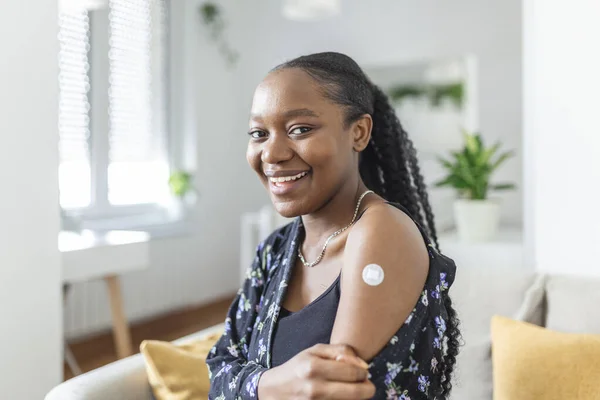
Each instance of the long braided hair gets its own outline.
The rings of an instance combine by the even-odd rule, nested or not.
[[[366,114],[372,115],[373,124],[370,142],[360,156],[359,163],[359,171],[362,179],[366,186],[388,201],[398,203],[405,207],[427,233],[434,246],[439,248],[432,210],[429,202],[425,183],[418,164],[416,151],[412,142],[403,128],[385,93],[378,87],[372,83],[356,62],[348,56],[333,52],[323,52],[299,57],[278,66],[273,70],[292,68],[301,69],[318,82],[327,98],[345,108],[347,126]],[[458,319],[449,296],[445,296],[445,307],[448,313],[447,332],[447,347],[444,359],[438,366],[441,373],[436,386],[431,392],[438,398],[447,398],[452,388],[451,378],[459,348],[460,334],[458,327]]]

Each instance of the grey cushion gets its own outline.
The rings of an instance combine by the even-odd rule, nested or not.
[[[489,337],[484,337],[471,340],[461,348],[457,362],[456,370],[453,375],[453,388],[450,396],[452,400],[491,400],[493,396],[493,381],[491,357],[491,346]]]
[[[546,285],[547,312],[546,315],[546,327],[553,330],[565,332],[600,334],[600,289],[600,279],[596,278],[565,276],[556,275],[548,277]]]
[[[546,306],[545,301],[545,291],[547,279],[547,275],[540,274],[535,279],[532,285],[527,290],[525,293],[523,302],[520,308],[512,318],[519,321],[525,321],[540,326],[544,326]]]
[[[536,275],[534,271],[511,268],[502,269],[481,267],[482,268],[462,268],[458,267],[456,281],[450,292],[461,321],[461,332],[463,336],[464,345],[460,350],[454,375],[454,387],[452,393],[452,399],[465,400],[473,400],[492,399],[492,369],[490,335],[490,323],[493,315],[501,315],[513,318],[517,316],[527,316],[522,307],[528,290],[535,282]],[[531,304],[536,303],[532,300]]]

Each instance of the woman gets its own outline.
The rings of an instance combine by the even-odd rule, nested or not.
[[[454,262],[438,253],[433,217],[413,147],[382,90],[372,84],[353,59],[338,53],[321,53],[300,57],[276,67],[257,88],[252,104],[247,160],[269,192],[275,208],[282,216],[300,218],[275,232],[260,245],[244,285],[230,309],[224,333],[206,360],[211,372],[211,399],[404,399],[446,398],[451,388],[451,377],[458,346],[457,320],[447,292],[455,277]]]

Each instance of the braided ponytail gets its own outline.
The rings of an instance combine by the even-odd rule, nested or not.
[[[347,125],[366,114],[372,115],[373,123],[370,142],[361,153],[359,161],[359,171],[362,179],[366,186],[385,199],[402,205],[427,233],[434,246],[438,248],[437,234],[435,229],[434,218],[429,201],[424,180],[421,174],[414,145],[403,128],[385,93],[371,82],[354,60],[340,53],[326,52],[299,57],[278,66],[274,70],[293,68],[301,69],[321,85],[325,96],[333,102],[345,108]],[[437,365],[441,373],[431,392],[438,398],[443,399],[448,397],[452,387],[451,378],[458,352],[460,333],[458,329],[458,321],[449,296],[445,296],[444,303],[447,314],[447,346],[444,359]]]
[[[422,227],[426,228],[430,238],[436,247],[438,246],[433,214],[429,202],[425,184],[418,165],[416,151],[412,142],[403,128],[385,93],[377,86],[373,85],[374,102],[372,135],[370,143],[363,152],[359,167],[363,180],[367,186],[389,201],[400,203],[410,212],[413,217],[418,219]],[[451,300],[450,296],[444,296],[444,305],[447,312],[447,333],[448,341],[445,355],[438,367],[442,373],[439,378],[438,387],[433,390],[436,395],[445,398],[449,395],[452,387],[451,377],[458,354],[460,333],[458,328],[459,322]]]
[[[373,177],[375,168],[379,169],[377,180],[364,183],[389,201],[403,205],[427,232],[429,237],[437,247],[437,234],[435,228],[433,213],[430,206],[425,184],[418,165],[416,151],[412,142],[403,128],[385,93],[377,85],[372,85],[374,99],[372,139],[364,152],[359,167],[364,179]]]

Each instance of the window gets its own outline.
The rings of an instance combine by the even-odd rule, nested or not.
[[[108,0],[108,8],[93,10],[70,10],[62,12],[59,19],[60,66],[59,85],[60,91],[59,114],[59,173],[60,205],[67,215],[74,215],[89,219],[106,219],[158,212],[167,198],[169,168],[167,124],[167,24],[165,0]]]
[[[59,168],[60,203],[63,208],[77,208],[90,206],[91,201],[90,155],[89,153],[90,137],[89,115],[90,107],[88,95],[90,89],[88,56],[89,50],[89,18],[87,12],[81,11],[75,11],[71,13],[61,13],[59,17],[59,39],[60,43],[59,62],[59,155],[60,159]]]

